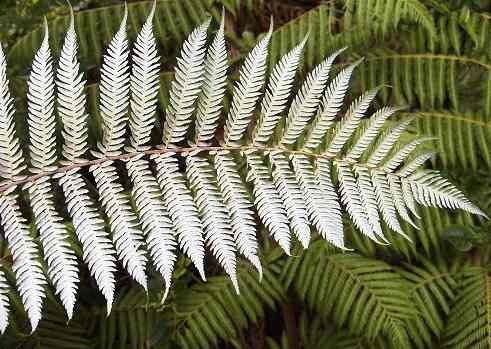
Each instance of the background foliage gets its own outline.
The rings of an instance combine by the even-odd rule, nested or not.
[[[356,234],[348,234],[353,253],[340,253],[319,240],[304,252],[298,247],[293,258],[287,258],[267,238],[263,239],[264,278],[260,283],[256,273],[245,263],[239,268],[240,296],[236,295],[228,279],[210,263],[207,284],[188,272],[189,261],[183,258],[178,261],[172,291],[164,305],[159,302],[160,279],[154,273],[148,296],[125,275],[118,277],[118,296],[110,316],[106,318],[104,301],[86,272],[74,318],[68,325],[62,309],[52,295],[45,307],[46,316],[35,333],[30,336],[18,295],[12,294],[15,316],[7,334],[0,338],[0,346],[6,348],[278,348],[491,348],[491,292],[489,223],[464,214],[421,208],[421,230],[405,226],[412,243],[392,233],[390,246],[376,245]],[[379,97],[378,104],[408,105],[406,113],[417,116],[411,132],[436,136],[438,155],[433,162],[491,216],[491,0],[338,0],[326,1],[292,0],[160,0],[157,6],[155,25],[164,70],[160,95],[161,120],[176,54],[186,35],[208,15],[212,15],[216,25],[223,5],[227,11],[226,30],[233,70],[269,25],[269,16],[274,15],[275,27],[270,53],[270,67],[310,31],[301,72],[302,76],[328,54],[348,45],[337,68],[365,56],[355,74],[353,95],[382,84],[386,85]],[[2,1],[0,12],[0,39],[8,51],[20,128],[25,128],[25,77],[41,39],[40,21],[45,13],[48,17],[53,49],[58,48],[68,22],[68,9],[64,2],[52,0]],[[104,49],[119,24],[122,12],[122,2],[111,0],[72,1],[76,11],[76,25],[80,40],[81,59],[88,83],[87,91],[92,115],[91,134],[99,132],[96,100],[98,93],[99,66]],[[148,13],[150,1],[129,1],[129,36],[134,37]],[[0,242],[2,262],[9,263],[10,255],[4,244]]]

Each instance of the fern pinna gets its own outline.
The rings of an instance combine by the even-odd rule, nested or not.
[[[479,215],[485,215],[438,172],[421,169],[422,164],[432,156],[432,152],[414,153],[420,144],[431,139],[419,138],[400,145],[399,140],[412,119],[384,125],[400,108],[382,107],[369,118],[365,116],[379,89],[370,90],[354,101],[340,118],[351,75],[360,61],[347,66],[329,81],[335,59],[343,50],[336,52],[313,69],[296,93],[292,89],[307,37],[278,61],[266,83],[268,47],[274,25],[250,52],[242,66],[227,114],[223,108],[228,68],[223,19],[212,41],[208,45],[209,20],[197,27],[184,43],[170,90],[170,101],[166,108],[161,145],[149,145],[155,118],[159,85],[159,58],[152,28],[154,6],[131,51],[126,34],[127,9],[120,27],[109,45],[102,64],[99,107],[102,120],[102,137],[92,149],[88,149],[88,115],[86,111],[83,76],[77,58],[77,39],[72,15],[56,70],[53,66],[46,23],[44,40],[34,59],[28,83],[29,162],[25,160],[21,145],[15,134],[13,102],[9,92],[4,52],[0,50],[0,175],[4,180],[0,185],[0,208],[1,224],[13,258],[12,268],[20,295],[34,331],[41,317],[46,285],[51,282],[70,319],[73,314],[79,280],[76,254],[69,242],[71,233],[64,222],[70,221],[83,250],[83,259],[107,302],[107,312],[111,311],[115,291],[117,262],[121,263],[135,281],[147,290],[146,268],[150,262],[164,279],[163,299],[168,294],[178,250],[188,256],[205,281],[204,251],[208,248],[228,275],[236,291],[240,292],[236,263],[237,255],[242,255],[262,274],[257,235],[261,223],[286,254],[290,254],[293,238],[307,249],[314,230],[338,249],[347,250],[343,235],[343,208],[359,230],[370,239],[382,244],[388,243],[382,229],[384,223],[397,233],[406,236],[399,222],[399,217],[415,226],[418,215],[416,204],[464,210]],[[4,331],[8,323],[9,279],[2,271],[0,275],[0,329]],[[20,191],[27,193],[36,231],[35,238],[17,200]],[[62,123],[62,145],[58,147],[56,113]],[[62,196],[68,216],[56,204]]]

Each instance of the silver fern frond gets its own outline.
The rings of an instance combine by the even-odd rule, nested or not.
[[[302,52],[308,38],[308,34],[302,41],[289,52],[283,56],[279,62],[275,66],[272,72],[261,107],[261,112],[252,137],[253,144],[262,144],[267,143],[279,121],[282,113],[285,108],[292,89],[297,68],[300,62]]]
[[[190,156],[187,159],[187,176],[190,183],[190,187],[195,193],[195,198],[196,204],[201,216],[205,233],[205,242],[209,245],[212,252],[224,269],[230,278],[237,293],[239,293],[239,288],[236,269],[236,249],[230,221],[231,219],[216,182],[216,176],[209,163],[206,159]]]
[[[330,71],[335,58],[344,50],[340,50],[327,58],[316,67],[306,78],[289,109],[281,142],[286,145],[293,144],[304,130],[307,124],[315,113],[319,105],[320,101],[328,80]]]
[[[206,44],[207,32],[211,19],[208,19],[191,33],[183,45],[180,58],[178,58],[177,65],[175,71],[175,77],[172,83],[170,93],[170,101],[166,111],[166,118],[164,124],[164,129],[163,142],[165,146],[169,146],[185,139],[185,136],[191,123],[191,115],[194,110],[194,104],[200,92],[203,80],[203,74],[205,70],[204,61],[206,49],[205,44]]]
[[[174,226],[178,234],[177,238],[180,247],[183,251],[191,260],[204,280],[206,279],[204,271],[204,249],[203,228],[197,209],[190,191],[185,184],[185,179],[179,171],[179,166],[176,158],[172,156],[154,156],[157,167],[157,179],[163,194],[163,199],[165,204],[168,209]]]
[[[153,22],[155,10],[155,1],[151,10],[138,36],[133,49],[132,60],[133,61],[130,82],[130,89],[131,93],[130,108],[131,110],[129,123],[130,131],[130,142],[131,148],[127,151],[138,151],[144,148],[144,146],[150,139],[151,130],[155,121],[154,115],[157,107],[157,96],[159,89],[159,57],[157,53],[156,41],[153,32]]]
[[[100,158],[107,156],[114,156],[120,154],[124,144],[124,136],[126,129],[128,105],[129,105],[130,80],[129,63],[128,59],[129,55],[126,28],[128,13],[127,7],[125,3],[124,15],[120,25],[119,29],[108,46],[106,55],[104,56],[101,70],[100,95],[100,100],[99,104],[102,121],[103,138],[98,144],[98,152],[93,152],[93,155]]]
[[[0,333],[3,334],[8,327],[9,307],[9,301],[8,294],[9,288],[3,271],[0,270]]]
[[[82,74],[77,58],[77,39],[72,16],[61,52],[56,79],[56,96],[47,31],[34,60],[28,84],[29,174],[15,130],[13,104],[8,88],[5,57],[0,47],[0,178],[0,221],[12,256],[12,268],[24,307],[34,330],[41,319],[45,282],[42,265],[46,264],[47,273],[70,319],[75,305],[79,270],[65,219],[71,220],[82,247],[82,258],[106,300],[109,314],[115,293],[118,261],[138,283],[147,288],[146,255],[164,281],[163,300],[168,295],[179,250],[188,257],[205,281],[205,250],[209,249],[229,276],[235,289],[239,292],[238,255],[244,256],[263,276],[257,233],[264,229],[287,255],[293,249],[295,237],[305,249],[316,233],[340,250],[349,250],[344,236],[342,207],[361,233],[377,243],[388,243],[388,232],[382,233],[382,222],[406,239],[399,218],[413,224],[418,215],[416,203],[426,206],[462,209],[474,214],[486,215],[437,172],[420,169],[433,153],[419,151],[419,145],[427,138],[412,139],[401,145],[399,140],[414,118],[407,118],[384,131],[388,118],[401,108],[382,107],[365,121],[364,117],[378,89],[367,92],[353,102],[341,120],[337,120],[354,70],[361,60],[346,67],[329,83],[329,73],[335,59],[343,50],[334,53],[313,70],[290,101],[296,73],[307,38],[300,42],[274,66],[272,75],[263,94],[272,27],[247,56],[239,74],[228,115],[222,111],[227,85],[227,58],[223,17],[219,28],[207,51],[208,20],[193,31],[185,41],[178,61],[166,111],[161,144],[150,144],[159,87],[159,61],[153,29],[154,4],[136,40],[132,56],[131,73],[126,26],[128,15],[126,7],[120,27],[108,46],[101,72],[99,111],[103,138],[88,152],[88,119]],[[8,318],[8,285],[0,272],[0,331],[5,329]],[[43,263],[39,259],[36,238],[31,237],[26,218],[31,209],[43,252]],[[63,128],[60,160],[56,141],[55,102]],[[29,194],[28,208],[18,197],[19,187]]]
[[[223,12],[220,26],[211,45],[209,46],[204,65],[204,71],[203,88],[201,93],[198,98],[198,103],[195,130],[194,144],[199,145],[204,145],[213,139],[220,118],[223,100],[225,93],[227,81],[227,69],[228,67],[224,33],[224,25],[225,15]]]
[[[86,100],[84,89],[85,82],[80,71],[80,65],[77,58],[78,45],[74,22],[73,10],[70,7],[71,13],[69,26],[61,52],[58,65],[56,82],[57,92],[57,110],[63,124],[63,138],[64,140],[62,152],[64,159],[62,162],[67,164],[79,162],[87,149],[87,138],[88,134],[87,117],[88,116],[85,110]]]
[[[224,141],[226,145],[234,144],[240,141],[244,134],[252,118],[256,104],[261,94],[260,91],[264,83],[267,63],[268,47],[272,35],[273,27],[273,22],[271,18],[270,27],[268,33],[262,38],[248,55],[243,64],[240,71],[240,77],[238,82],[234,89],[232,104],[226,119],[226,123],[224,129]]]
[[[39,254],[35,242],[28,232],[28,228],[18,206],[16,193],[5,192],[0,197],[0,217],[6,239],[13,258],[13,264],[12,268],[16,277],[16,282],[33,331],[36,328],[41,318],[42,306],[45,292],[44,287],[46,282],[41,265],[38,260]],[[15,134],[15,125],[13,119],[14,109],[8,86],[9,82],[6,73],[7,64],[3,50],[0,44],[0,177],[6,180],[12,180],[19,176],[26,167],[18,139]],[[15,187],[10,190],[15,190]]]

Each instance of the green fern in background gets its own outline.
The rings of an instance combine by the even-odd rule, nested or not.
[[[81,269],[79,299],[72,320],[67,324],[65,311],[53,294],[48,293],[38,330],[32,334],[18,293],[10,292],[11,324],[0,340],[0,347],[51,348],[299,348],[486,348],[491,346],[490,224],[486,221],[465,213],[422,208],[416,211],[421,218],[420,230],[402,222],[402,229],[412,242],[382,226],[389,245],[379,245],[361,236],[345,218],[346,243],[353,251],[342,253],[314,237],[306,251],[294,245],[288,258],[268,239],[265,230],[259,234],[263,277],[260,282],[249,263],[237,262],[237,276],[240,286],[240,297],[218,264],[208,263],[205,271],[209,278],[205,284],[188,271],[192,263],[180,255],[176,261],[171,290],[165,303],[161,303],[161,279],[157,273],[148,275],[148,295],[121,271],[116,276],[117,290],[111,314],[107,316],[104,298],[97,292],[96,280],[91,278],[89,269]],[[348,47],[334,66],[339,71],[362,58],[354,73],[349,99],[383,84],[372,111],[386,104],[408,106],[388,125],[392,126],[412,115],[416,120],[402,136],[403,141],[422,136],[434,136],[437,154],[426,167],[440,169],[490,216],[491,207],[491,3],[486,0],[373,0],[291,1],[231,0],[158,0],[153,28],[161,58],[161,88],[158,94],[158,117],[151,135],[153,145],[159,143],[164,126],[161,121],[170,99],[169,93],[179,50],[188,34],[211,14],[214,23],[219,23],[223,6],[226,11],[225,34],[231,54],[229,73],[238,80],[240,63],[268,29],[270,14],[276,19],[269,50],[268,69],[271,73],[279,60],[309,35],[299,65],[300,81],[329,54]],[[103,4],[90,1],[75,13],[75,28],[79,38],[81,69],[86,72],[89,121],[89,144],[93,149],[102,134],[102,119],[99,113],[99,71],[105,49],[119,26],[124,10],[121,3],[109,0]],[[43,30],[40,26],[8,46],[7,55],[16,106],[16,122],[22,145],[27,143],[25,83],[31,62],[43,39]],[[49,18],[51,45],[57,60],[69,22],[69,9],[61,3]],[[128,35],[133,42],[147,17],[151,1],[129,2]],[[11,264],[12,258],[6,244],[1,241],[2,263]],[[233,85],[226,86],[225,109],[230,110]],[[70,227],[73,248],[78,257],[83,254]],[[11,285],[15,277],[5,267],[4,275]]]

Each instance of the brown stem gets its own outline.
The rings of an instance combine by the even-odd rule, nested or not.
[[[288,302],[282,306],[283,312],[283,317],[286,329],[287,339],[288,337],[288,343],[289,349],[300,349],[299,342],[298,330],[297,328],[295,311],[293,303]]]

